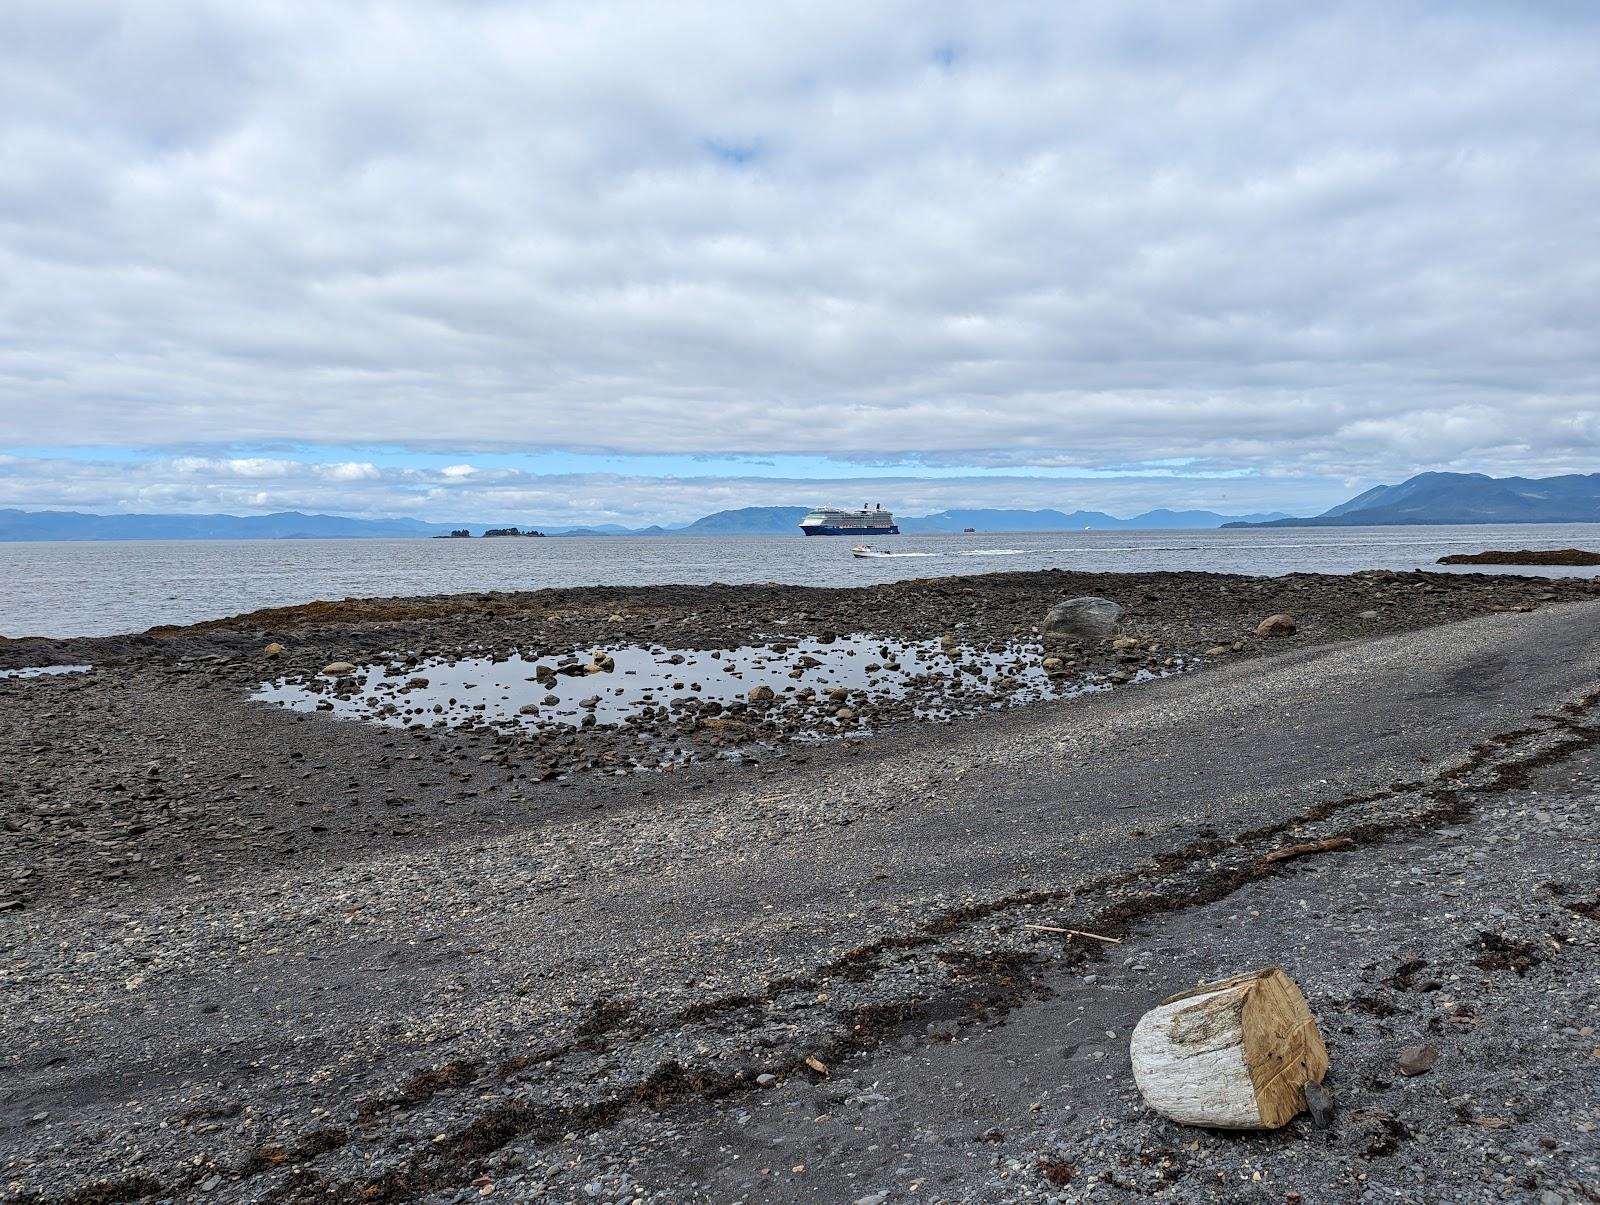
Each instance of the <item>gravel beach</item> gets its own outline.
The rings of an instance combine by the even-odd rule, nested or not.
[[[845,590],[749,586],[572,590],[315,604],[138,636],[0,642],[0,670],[87,664],[88,672],[0,680],[0,992],[0,1190],[20,1201],[845,1201],[1592,1201],[1600,1198],[1600,591],[1593,579],[1380,572],[1343,576],[1003,574]],[[435,712],[374,724],[251,701],[267,681],[350,692],[326,666],[500,663],[514,654],[614,682],[597,653],[788,650],[861,635],[949,648],[952,673],[894,697],[857,686],[826,708],[798,699],[814,669],[774,677],[772,699],[660,706],[620,724],[438,723]],[[1275,963],[1300,982],[1327,1038],[1338,1111],[1326,1130],[1303,1118],[1270,1135],[1223,1135],[1171,1125],[1142,1109],[1128,1069],[1127,1034],[1145,1008],[1192,983]],[[1109,597],[1125,609],[1119,639],[1054,639],[1035,631],[1050,604],[1075,594]],[[913,718],[946,681],[963,681],[950,723]],[[1036,700],[1025,686],[1049,657],[1051,680],[1090,692]],[[1430,1070],[1402,1075],[1402,1048],[1434,1046]],[[1351,844],[1295,858],[1269,854],[1332,836]],[[1122,939],[1118,946],[1023,927],[1074,927]],[[1293,616],[1292,632],[1256,634],[1277,613]]]

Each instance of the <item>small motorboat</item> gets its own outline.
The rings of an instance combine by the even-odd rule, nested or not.
[[[863,544],[852,547],[852,555],[856,558],[863,558],[886,557],[894,555],[892,552]]]

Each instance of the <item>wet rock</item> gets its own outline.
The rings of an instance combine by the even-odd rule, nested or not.
[[[776,695],[770,686],[759,685],[748,689],[747,698],[750,702],[763,702],[772,700]]]
[[[280,643],[272,642],[266,645],[263,650],[263,656],[270,659],[279,657],[284,651],[283,647]]]
[[[1278,613],[1269,616],[1260,621],[1255,630],[1255,634],[1259,637],[1285,637],[1294,635],[1298,629],[1297,623],[1293,616],[1286,613]]]
[[[1108,599],[1091,596],[1083,596],[1062,601],[1052,606],[1041,621],[1040,630],[1046,636],[1064,637],[1103,638],[1114,636],[1125,612],[1120,605]]]
[[[326,665],[320,670],[321,674],[329,676],[343,676],[355,672],[356,666],[352,663],[341,661],[336,661]]]

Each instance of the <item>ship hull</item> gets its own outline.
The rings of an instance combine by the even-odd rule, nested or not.
[[[805,536],[868,536],[899,535],[900,531],[897,525],[881,526],[841,526],[827,525],[800,528]]]

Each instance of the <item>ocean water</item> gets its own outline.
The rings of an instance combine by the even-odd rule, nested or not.
[[[0,635],[104,635],[195,621],[313,600],[593,585],[768,582],[844,586],[913,578],[1052,568],[1098,571],[1204,570],[1262,576],[1302,571],[1340,573],[1372,568],[1431,568],[1441,554],[1496,548],[1600,548],[1600,524],[965,534],[891,537],[870,542],[906,556],[856,560],[848,537],[553,537],[542,539],[51,542],[0,543]],[[1519,573],[1595,575],[1591,569],[1507,569]]]

